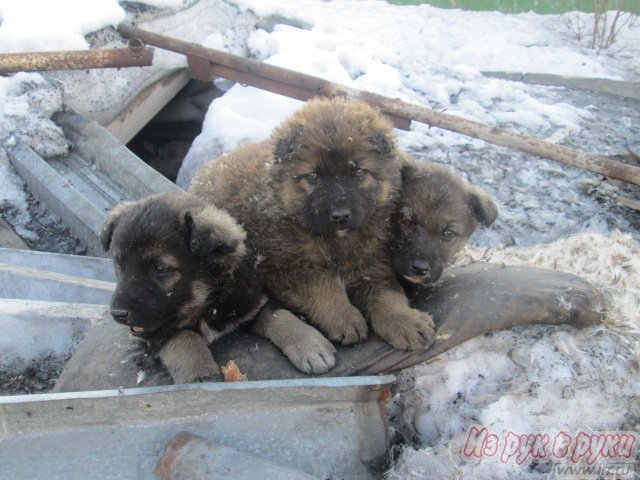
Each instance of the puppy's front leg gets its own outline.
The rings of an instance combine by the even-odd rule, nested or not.
[[[395,348],[405,350],[419,350],[427,347],[432,343],[435,332],[435,326],[430,314],[410,307],[405,293],[401,286],[394,281],[390,281],[386,283],[369,283],[365,285],[360,285],[350,291],[353,301],[363,310],[370,321],[373,329],[381,338],[389,343]]]
[[[366,321],[360,312],[351,303],[342,284],[328,273],[315,270],[298,270],[294,271],[275,271],[267,272],[263,277],[267,292],[271,297],[284,303],[291,308],[306,315],[311,323],[317,326],[326,333],[329,339],[340,342],[345,345],[354,343],[366,339],[368,329]]]
[[[253,332],[270,340],[281,349],[294,366],[303,372],[316,374],[325,373],[335,366],[335,348],[318,330],[307,324],[291,312],[268,304],[261,311],[256,322],[252,328]]]
[[[160,359],[171,375],[175,383],[179,384],[221,380],[221,372],[210,351],[203,337],[197,333],[190,330],[180,330],[177,334],[170,338],[162,347],[158,353]]]

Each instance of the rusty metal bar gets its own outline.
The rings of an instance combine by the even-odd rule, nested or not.
[[[554,144],[535,138],[515,133],[449,114],[438,112],[432,109],[334,83],[320,78],[235,55],[203,47],[197,44],[183,41],[137,28],[130,25],[122,24],[117,28],[124,37],[139,38],[148,44],[186,55],[191,59],[190,64],[197,65],[198,78],[209,79],[215,75],[284,95],[305,100],[315,96],[342,97],[362,100],[378,108],[386,115],[390,117],[399,128],[407,127],[412,120],[484,140],[490,143],[531,154],[628,182],[640,185],[640,169],[609,158],[590,154]],[[206,78],[207,61],[209,65],[210,78]]]
[[[477,122],[427,108],[392,99],[373,93],[342,87],[347,90],[347,94],[349,98],[359,99],[378,107],[383,111],[398,115],[402,114],[422,123],[464,134],[487,142],[523,152],[539,156],[613,178],[640,185],[640,168],[607,157],[595,155],[548,142],[535,138],[493,127]]]
[[[303,471],[292,467],[280,464],[256,455],[244,452],[236,448],[229,447],[213,440],[210,440],[187,431],[182,431],[169,441],[163,454],[160,458],[155,469],[155,473],[161,480],[211,480],[223,478],[229,480],[253,480],[257,478],[262,478],[274,480],[319,480],[319,477],[309,475]]]
[[[153,49],[145,46],[140,39],[131,39],[127,48],[101,49],[73,51],[37,52],[6,54],[0,54],[0,73],[4,73],[57,70],[66,70],[100,68],[115,68],[152,65],[153,57]]]

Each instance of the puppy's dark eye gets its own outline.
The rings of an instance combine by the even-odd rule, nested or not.
[[[301,177],[305,179],[306,179],[307,182],[311,184],[315,184],[317,182],[318,178],[318,174],[314,172],[313,172]]]
[[[445,230],[442,234],[443,239],[448,242],[454,240],[457,236],[457,234],[451,230]]]
[[[367,172],[363,169],[359,168],[355,170],[355,174],[357,178],[361,179],[365,177]]]
[[[154,273],[159,277],[166,277],[170,275],[174,272],[174,269],[165,265],[157,264],[154,269]]]

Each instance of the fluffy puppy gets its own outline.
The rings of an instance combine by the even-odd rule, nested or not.
[[[261,256],[258,271],[269,296],[282,302],[289,308],[302,313],[333,340],[348,344],[367,338],[367,318],[376,333],[396,348],[417,349],[425,347],[433,338],[434,326],[429,314],[411,308],[392,268],[388,253],[390,234],[390,216],[401,181],[400,172],[401,166],[391,124],[365,103],[334,99],[316,99],[309,102],[273,132],[270,141],[247,145],[202,166],[191,183],[190,193],[228,209],[247,231],[249,245]]]
[[[457,252],[463,248],[471,235],[479,225],[490,226],[498,216],[497,207],[488,194],[479,187],[467,184],[458,176],[443,167],[436,164],[416,161],[403,154],[402,185],[398,206],[392,217],[393,239],[391,245],[391,256],[394,268],[401,282],[406,285],[419,284],[430,284],[438,280],[443,270]]]
[[[111,314],[115,320],[130,327],[132,335],[146,341],[152,352],[158,356],[177,384],[219,379],[220,371],[208,346],[213,341],[255,317],[267,300],[255,269],[256,259],[245,246],[245,232],[229,214],[190,195],[173,193],[154,196],[135,202],[126,202],[119,205],[108,214],[101,233],[102,246],[111,252],[116,270],[117,284],[111,303]],[[324,373],[335,365],[335,349],[318,331],[307,325],[289,311],[270,305],[263,308],[253,330],[274,342],[297,368],[307,373]],[[282,329],[287,333],[289,342],[282,343]]]

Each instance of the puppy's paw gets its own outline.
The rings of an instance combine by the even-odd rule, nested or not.
[[[205,367],[203,364],[200,368],[183,368],[175,369],[171,373],[175,384],[201,383],[208,382],[215,382],[222,381],[222,376],[219,367],[217,365]]]
[[[325,373],[335,366],[335,348],[322,334],[310,326],[308,331],[303,338],[298,339],[283,348],[283,352],[295,367],[307,374],[318,374]]]
[[[336,324],[326,328],[327,336],[334,341],[339,342],[344,345],[348,345],[366,340],[368,332],[367,322],[361,314],[355,307],[351,307],[351,310],[348,310],[337,319]]]
[[[221,379],[221,372],[202,336],[190,330],[181,330],[167,341],[163,347],[159,350],[158,355],[176,384],[194,383],[206,381],[217,381]]]
[[[394,319],[390,319],[390,328],[386,328],[384,332],[377,332],[381,337],[395,348],[403,350],[418,350],[427,348],[433,342],[435,335],[435,326],[430,314],[417,310],[412,310],[406,312]]]

